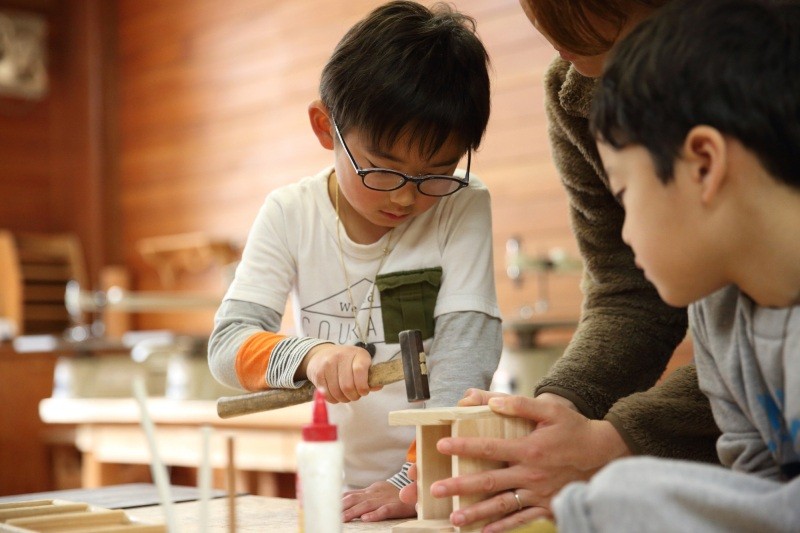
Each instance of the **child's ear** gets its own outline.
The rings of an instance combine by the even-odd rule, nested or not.
[[[315,100],[308,106],[308,113],[311,126],[322,147],[333,151],[334,146],[332,121],[325,105],[319,100]]]
[[[728,157],[726,140],[719,130],[709,126],[701,125],[691,129],[687,135],[683,148],[683,158],[689,165],[690,177],[700,189],[700,197],[703,204],[708,204],[715,199],[724,185],[727,177]]]

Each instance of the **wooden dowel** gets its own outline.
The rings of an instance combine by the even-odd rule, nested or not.
[[[161,461],[155,436],[155,427],[146,405],[146,387],[142,376],[136,376],[133,380],[133,390],[134,396],[140,408],[140,421],[145,433],[151,454],[151,470],[158,492],[162,507],[164,511],[165,519],[169,533],[178,533],[177,523],[172,507],[172,500],[170,492],[170,482],[165,465]]]
[[[200,492],[200,498],[199,529],[200,533],[205,533],[208,531],[209,503],[211,491],[211,474],[210,445],[212,430],[210,426],[205,425],[200,428],[201,436],[201,459],[199,467],[198,483]]]
[[[227,439],[227,479],[228,497],[229,531],[231,533],[236,533],[236,502],[235,498],[236,494],[235,481],[234,441],[233,437],[229,436]]]

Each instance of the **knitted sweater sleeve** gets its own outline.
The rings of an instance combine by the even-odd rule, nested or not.
[[[584,261],[582,288],[584,299],[580,323],[566,351],[550,372],[537,386],[536,394],[551,392],[570,399],[585,416],[594,419],[607,418],[615,426],[634,453],[711,460],[715,458],[714,441],[718,434],[707,400],[699,390],[694,369],[686,369],[654,388],[676,346],[687,333],[687,310],[670,307],[662,302],[654,288],[635,265],[632,250],[620,239],[625,212],[609,191],[594,140],[588,130],[587,114],[594,83],[580,76],[566,62],[557,59],[546,75],[546,105],[553,158],[569,197],[572,227]]]

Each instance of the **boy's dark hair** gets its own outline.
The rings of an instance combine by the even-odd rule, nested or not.
[[[597,55],[608,51],[616,41],[617,35],[608,36],[598,32],[589,16],[611,23],[618,33],[628,20],[633,8],[645,6],[656,10],[671,0],[525,0],[535,18],[539,28],[567,51],[586,56]]]
[[[350,29],[338,44],[322,73],[320,87],[321,99],[343,134],[351,127],[360,128],[375,146],[388,147],[394,144],[400,135],[407,133],[423,154],[432,155],[452,136],[466,149],[478,147],[485,131],[490,111],[490,89],[487,52],[475,32],[475,23],[472,18],[454,11],[447,4],[437,4],[430,9],[411,1],[394,1],[377,8]]]
[[[777,179],[795,187],[800,186],[800,9],[797,2],[769,2],[765,0],[676,0],[639,26],[619,43],[607,65],[594,99],[589,124],[595,137],[618,149],[631,145],[642,145],[649,151],[659,178],[666,184],[672,179],[674,163],[690,130],[697,125],[708,125],[737,140],[756,155],[767,171]]]

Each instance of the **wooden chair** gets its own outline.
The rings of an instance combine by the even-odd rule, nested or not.
[[[22,307],[23,298],[22,293],[21,273],[15,240],[12,234],[5,230],[0,230],[0,317],[10,321],[18,332],[23,322]]]
[[[21,233],[13,234],[5,230],[0,230],[0,315],[15,320],[19,334],[61,333],[72,324],[65,305],[65,291],[67,282],[74,279],[83,286],[87,286],[87,276],[82,247],[77,236],[70,233],[49,234],[37,233]]]

